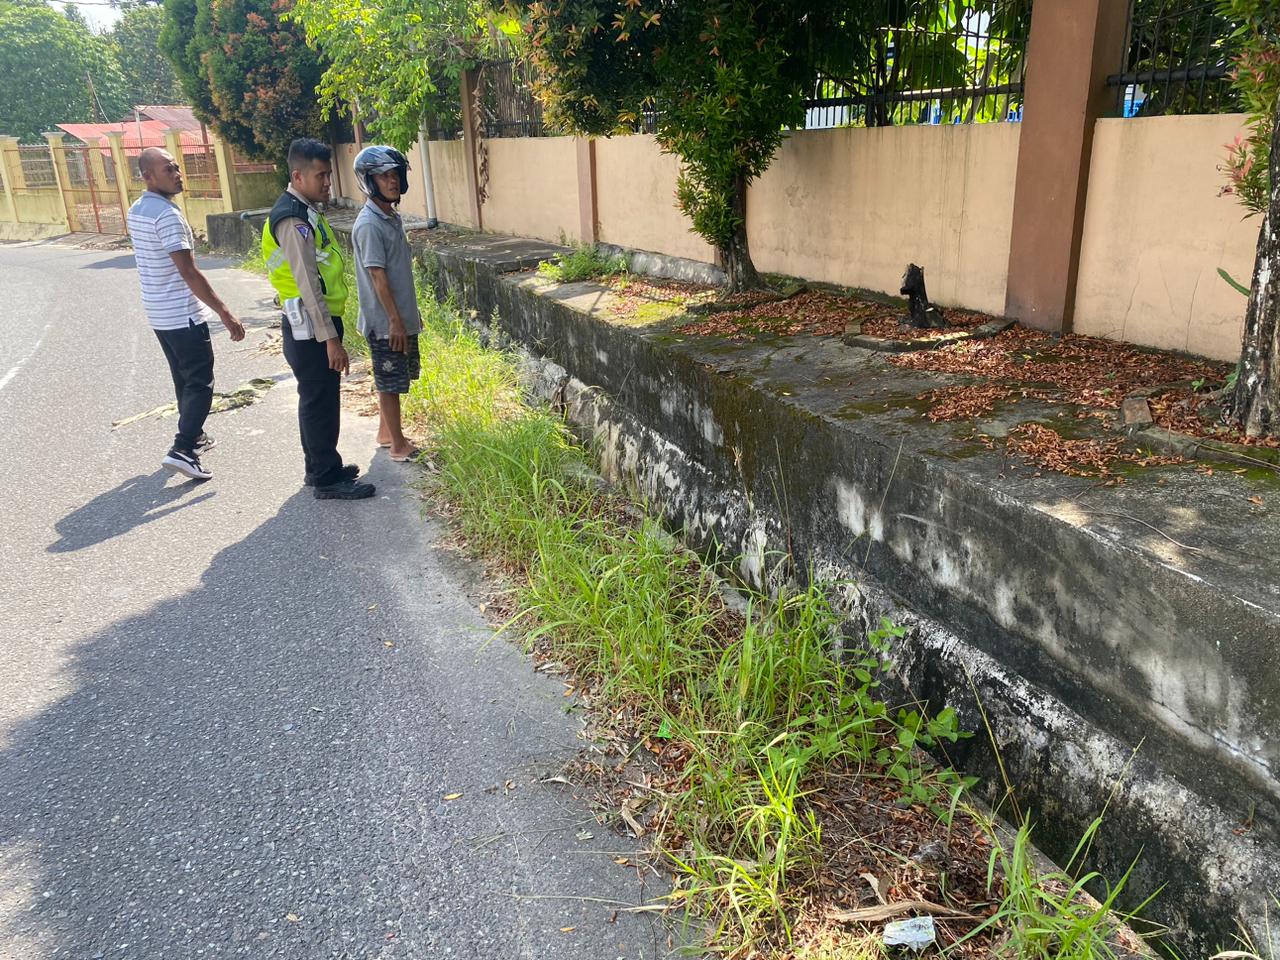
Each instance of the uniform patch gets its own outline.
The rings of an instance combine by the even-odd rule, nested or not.
[[[296,224],[296,229],[305,240],[311,237],[311,229],[308,224]]]

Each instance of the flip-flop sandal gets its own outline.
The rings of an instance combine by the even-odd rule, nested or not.
[[[391,447],[391,442],[377,442],[377,447],[386,449]]]
[[[402,463],[410,461],[420,455],[421,451],[415,449],[403,456],[390,455],[390,459],[394,462]]]

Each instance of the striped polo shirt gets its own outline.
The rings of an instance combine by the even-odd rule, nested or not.
[[[212,311],[194,295],[183,279],[169,254],[178,251],[194,249],[194,238],[192,230],[173,201],[148,190],[130,208],[128,214],[128,229],[132,240],[141,286],[143,307],[152,329],[163,330],[186,328],[190,322],[205,323],[213,316]]]

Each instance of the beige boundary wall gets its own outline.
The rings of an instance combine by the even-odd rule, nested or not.
[[[851,128],[798,132],[787,138],[772,165],[748,193],[748,237],[754,261],[761,270],[897,294],[904,270],[911,261],[925,267],[929,296],[944,305],[961,306],[996,314],[1003,313],[1018,149],[1018,124],[998,123],[936,127]]]
[[[748,232],[753,256],[759,269],[894,294],[908,262],[924,266],[930,295],[941,304],[998,314],[1005,310],[1021,124],[996,124],[804,131],[789,135],[770,168],[748,193]],[[1242,115],[1097,120],[1076,290],[1073,331],[1228,360],[1238,357],[1245,299],[1217,276],[1219,266],[1248,284],[1260,220],[1247,218],[1232,196],[1221,196],[1223,147],[1244,127]],[[712,263],[715,251],[694,234],[674,204],[678,160],[662,154],[652,136],[636,135],[595,141],[595,231],[600,242]],[[575,242],[583,231],[578,171],[583,155],[571,137],[488,139],[488,196],[481,209],[485,231]],[[467,145],[459,140],[430,144],[439,216],[445,222],[473,227],[466,178]],[[425,215],[418,172],[405,210]],[[343,187],[355,188],[346,170]]]
[[[25,145],[20,153],[16,137],[0,136],[0,241],[29,241],[99,228],[109,234],[124,235],[128,208],[146,189],[137,173],[135,151],[125,151],[119,133],[85,144],[66,144],[61,133],[49,134],[48,155],[40,148]],[[207,216],[269,205],[279,193],[279,182],[274,172],[234,173],[232,178],[221,175],[231,169],[230,150],[215,139],[209,142],[220,171],[211,184],[204,180],[199,191],[181,193],[176,199],[196,235],[207,236]],[[54,183],[44,176],[30,184],[24,171],[23,152],[40,154],[59,171]],[[66,154],[73,151],[87,158],[92,180],[68,181]],[[186,164],[196,152],[192,144],[185,151],[179,144],[177,131],[166,132],[167,146],[175,155],[182,154]]]
[[[1218,170],[1227,144],[1245,127],[1242,114],[1098,120],[1095,132],[1080,262],[1074,327],[1077,332],[1229,360],[1239,357],[1246,299],[1222,280],[1216,271],[1221,267],[1246,286],[1250,284],[1261,217],[1243,218],[1244,211],[1234,197],[1220,195],[1224,177]]]
[[[460,140],[430,142],[429,146],[438,219],[443,222],[461,225],[470,225],[470,209],[465,171],[466,153],[466,144]]]
[[[486,231],[532,237],[550,241],[573,241],[579,235],[579,203],[576,146],[572,137],[548,137],[544,138],[487,139],[488,161],[487,195],[481,207],[482,224]]]
[[[691,231],[688,219],[676,208],[675,193],[679,162],[676,157],[662,154],[654,138],[648,134],[596,140],[597,222],[600,242],[711,263],[715,250]]]

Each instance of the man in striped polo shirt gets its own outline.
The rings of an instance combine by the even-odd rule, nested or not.
[[[178,433],[162,464],[165,469],[198,480],[208,480],[213,474],[200,462],[199,455],[213,445],[203,428],[212,403],[214,357],[207,321],[215,313],[235,342],[244,339],[244,328],[213,289],[194,261],[194,235],[172,198],[184,189],[182,175],[175,158],[162,148],[146,148],[138,158],[140,172],[147,189],[128,211],[128,228],[134,247],[146,316],[159,341],[171,371],[179,411]]]

